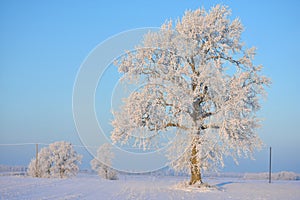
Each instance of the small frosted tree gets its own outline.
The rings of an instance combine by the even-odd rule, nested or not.
[[[35,177],[50,178],[65,178],[69,177],[74,176],[78,173],[79,169],[79,165],[81,161],[82,156],[77,154],[72,145],[67,142],[62,141],[56,142],[51,144],[47,147],[42,148],[38,154],[38,162],[36,165],[36,159],[32,159],[28,167],[28,175]]]
[[[114,112],[113,129],[111,137],[114,142],[138,144],[141,148],[148,148],[157,144],[164,133],[176,130],[176,134],[168,150],[171,165],[176,171],[188,171],[191,175],[190,184],[202,183],[201,171],[216,169],[223,164],[224,156],[231,156],[236,161],[239,156],[252,156],[253,151],[263,144],[255,132],[260,125],[260,121],[255,114],[260,108],[259,100],[265,93],[264,87],[270,84],[269,79],[261,75],[262,66],[253,64],[255,53],[255,47],[247,48],[241,40],[241,35],[243,27],[239,19],[230,20],[230,10],[225,6],[217,5],[208,12],[203,9],[192,11],[187,11],[182,18],[174,23],[169,21],[162,25],[160,31],[146,34],[141,45],[136,47],[134,51],[128,52],[115,62],[120,72],[125,75],[121,78],[130,83],[137,84],[142,82],[143,86],[133,92],[125,99],[120,111]]]
[[[95,158],[90,162],[91,164],[92,169],[97,172],[100,177],[111,180],[115,180],[118,179],[117,174],[117,172],[111,167],[112,163],[112,158],[113,160],[114,155],[112,151],[112,145],[107,143],[106,143],[99,147],[99,148],[97,151],[97,157]]]

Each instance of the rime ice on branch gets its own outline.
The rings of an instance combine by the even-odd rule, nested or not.
[[[203,9],[192,11],[187,11],[182,18],[174,23],[169,21],[162,25],[160,31],[146,34],[141,45],[125,55],[115,62],[118,66],[119,72],[124,74],[123,79],[135,84],[142,82],[146,84],[124,100],[124,104],[119,112],[114,112],[113,129],[111,137],[114,142],[127,143],[131,141],[143,148],[148,148],[157,143],[162,135],[170,130],[176,129],[176,136],[169,149],[169,156],[172,167],[177,170],[191,172],[190,184],[202,183],[201,170],[211,170],[223,165],[224,156],[231,156],[236,161],[239,156],[251,156],[254,150],[262,145],[256,133],[256,129],[260,126],[260,121],[255,114],[260,108],[259,100],[265,93],[264,87],[270,84],[270,80],[261,75],[262,66],[253,64],[255,53],[255,47],[247,48],[241,40],[241,35],[243,27],[239,19],[230,20],[230,10],[225,6],[217,5],[208,12]]]

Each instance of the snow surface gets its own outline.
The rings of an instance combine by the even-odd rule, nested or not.
[[[4,176],[0,177],[0,199],[82,199],[173,199],[208,199],[212,200],[225,199],[241,199],[245,200],[262,199],[282,200],[295,199],[300,199],[300,181],[274,181],[271,185],[265,180],[247,180],[236,178],[208,178],[204,180],[215,187],[211,189],[199,190],[192,188],[185,188],[181,187],[184,181],[187,181],[187,177],[165,176],[128,175],[122,175],[119,180],[107,180],[99,178],[97,175],[85,174],[80,174],[76,177],[65,179],[34,178],[25,176]]]

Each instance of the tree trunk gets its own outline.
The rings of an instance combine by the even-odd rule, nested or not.
[[[108,171],[107,167],[104,168],[105,174],[105,179],[108,179]]]
[[[64,169],[60,169],[60,178],[63,178],[64,176],[65,169],[64,171]]]
[[[192,148],[192,152],[190,162],[191,160],[191,178],[189,184],[192,185],[198,182],[203,183],[202,181],[201,172],[199,166],[199,160],[197,158],[197,149],[195,143]]]

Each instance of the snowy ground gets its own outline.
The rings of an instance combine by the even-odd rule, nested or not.
[[[211,200],[220,199],[247,199],[251,200],[256,199],[269,199],[276,200],[300,199],[300,181],[276,181],[269,185],[266,180],[246,180],[235,178],[208,178],[205,181],[212,185],[218,188],[206,191],[201,191],[185,189],[178,187],[187,177],[141,176],[122,175],[119,180],[113,181],[104,180],[95,175],[81,174],[78,177],[69,179],[51,179],[33,178],[21,176],[0,176],[0,199],[90,199],[152,199],[207,199]]]

